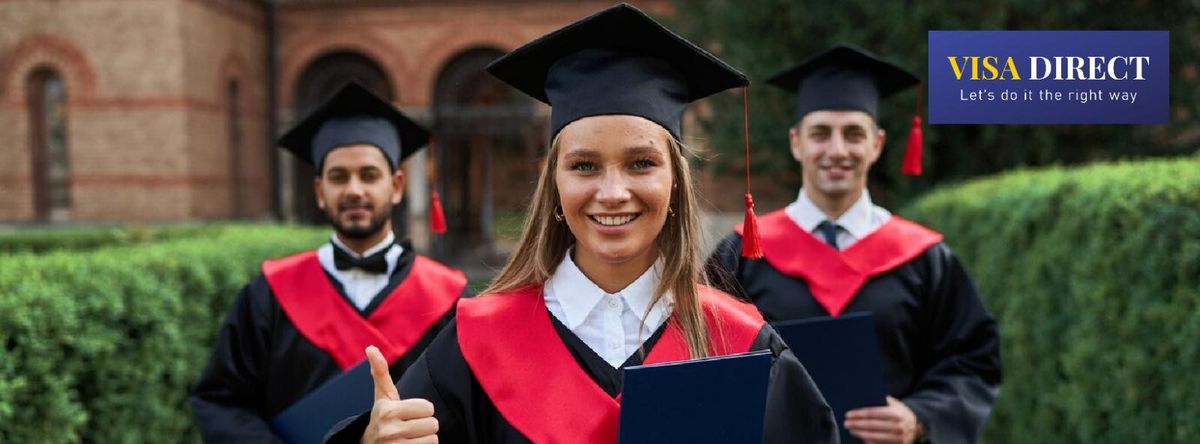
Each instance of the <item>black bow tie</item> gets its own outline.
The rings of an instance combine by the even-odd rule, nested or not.
[[[383,274],[388,272],[388,264],[386,258],[386,254],[391,250],[390,245],[382,250],[369,256],[359,259],[335,245],[333,249],[334,253],[334,261],[335,267],[339,270],[346,270],[354,268],[360,269],[366,272]]]

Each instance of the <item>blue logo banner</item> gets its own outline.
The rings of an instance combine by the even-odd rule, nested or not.
[[[1165,31],[928,31],[928,122],[934,124],[1160,124],[1169,122],[1169,33]]]

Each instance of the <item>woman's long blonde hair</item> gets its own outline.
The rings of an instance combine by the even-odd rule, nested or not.
[[[687,159],[691,151],[663,129],[663,135],[669,141],[671,165],[674,185],[669,205],[674,214],[668,216],[662,229],[655,242],[662,264],[659,284],[651,301],[651,308],[669,291],[674,297],[673,315],[681,330],[693,359],[709,355],[709,335],[697,288],[704,280],[700,262],[702,229],[699,216],[697,195]],[[554,215],[560,199],[555,179],[560,142],[556,135],[547,155],[518,244],[508,261],[483,294],[499,293],[544,283],[558,266],[574,240],[566,223],[555,220]]]

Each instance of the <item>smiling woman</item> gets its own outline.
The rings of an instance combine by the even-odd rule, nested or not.
[[[563,158],[556,163],[554,178],[564,219],[576,239],[574,260],[590,279],[607,292],[616,293],[652,265],[659,254],[653,243],[662,229],[671,204],[674,160],[668,155],[672,147],[669,134],[653,122],[636,116],[608,115],[583,118],[565,127],[556,141],[553,156]]]
[[[539,177],[529,215],[514,253],[484,295],[459,303],[457,316],[395,388],[379,364],[375,382],[377,399],[373,410],[339,426],[331,437],[334,442],[440,442],[445,443],[616,442],[624,367],[770,349],[777,358],[772,370],[764,429],[767,442],[835,442],[833,416],[807,373],[755,309],[705,285],[700,265],[700,224],[686,150],[679,142],[680,118],[687,103],[748,83],[743,75],[706,52],[674,34],[631,6],[620,4],[531,42],[494,62],[487,71],[526,94],[551,105],[551,149]]]

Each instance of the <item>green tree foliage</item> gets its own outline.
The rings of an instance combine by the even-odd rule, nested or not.
[[[918,201],[903,214],[945,233],[947,243],[962,257],[980,291],[999,321],[1005,381],[985,434],[987,443],[1200,443],[1200,379],[1194,367],[1200,362],[1200,213],[1200,156],[1189,158],[1095,165],[1077,169],[1051,168],[1018,171],[936,191]]]
[[[0,442],[45,443],[96,442],[113,443],[198,441],[186,400],[186,390],[201,372],[218,328],[236,293],[257,272],[260,261],[319,246],[328,233],[322,229],[261,226],[223,226],[207,235],[155,243],[117,246],[86,251],[60,249],[41,255],[25,253],[0,256]]]
[[[1170,31],[1171,82],[1171,124],[1138,126],[1105,125],[925,125],[926,176],[916,179],[902,178],[898,172],[917,97],[915,90],[897,95],[881,104],[881,124],[889,136],[882,161],[872,172],[871,184],[881,202],[903,201],[939,183],[998,172],[1020,166],[1067,165],[1097,160],[1129,159],[1190,153],[1200,147],[1200,126],[1196,125],[1200,102],[1200,37],[1200,3],[1189,1],[1080,1],[1047,2],[1031,0],[964,2],[946,0],[889,2],[854,0],[831,2],[781,0],[676,0],[675,26],[751,77],[751,123],[754,172],[785,177],[798,186],[798,167],[788,154],[786,132],[795,122],[793,97],[763,82],[768,76],[834,44],[848,42],[875,51],[925,77],[927,61],[927,30],[1134,30],[1165,29]],[[715,98],[711,118],[705,120],[715,150],[721,154],[713,165],[718,171],[737,172],[743,166],[741,95],[731,93]]]

